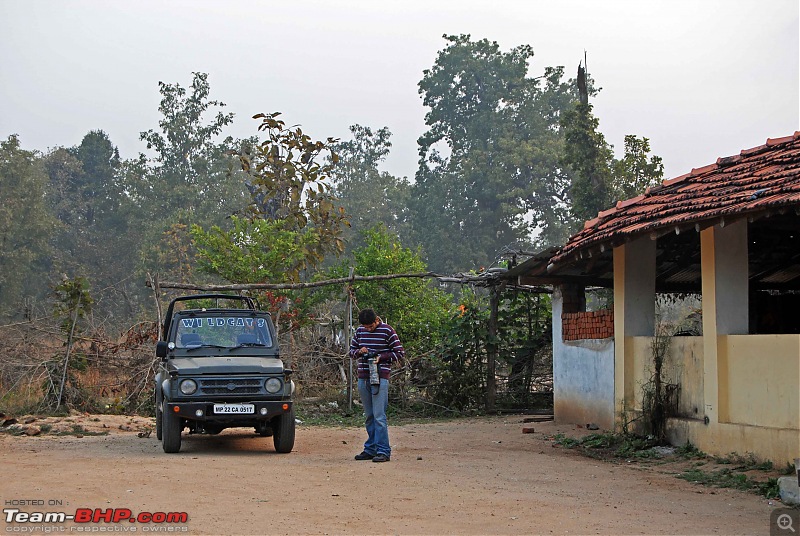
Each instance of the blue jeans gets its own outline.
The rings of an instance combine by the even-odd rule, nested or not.
[[[364,445],[364,452],[372,455],[381,454],[391,457],[391,448],[389,442],[387,416],[389,380],[381,378],[378,393],[372,394],[372,387],[367,379],[358,379],[358,387],[365,415],[365,426],[368,434],[368,438]]]

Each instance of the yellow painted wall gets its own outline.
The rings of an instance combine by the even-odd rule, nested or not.
[[[800,335],[719,335],[718,358],[720,369],[720,422],[743,424],[756,424],[767,427],[800,429]]]
[[[706,453],[718,455],[753,453],[760,458],[771,460],[780,466],[800,456],[800,335],[730,335],[718,337],[719,375],[719,422],[704,422],[703,337],[673,337],[662,376],[667,382],[680,384],[679,418],[670,419],[668,425],[669,438],[676,446],[689,441]],[[624,348],[633,354],[634,409],[641,410],[642,387],[650,378],[652,367],[651,337],[628,337]]]
[[[662,380],[667,383],[676,384],[680,386],[678,394],[678,414],[683,417],[703,419],[704,415],[703,386],[703,342],[702,337],[673,337],[670,343],[670,348],[662,369]],[[652,337],[630,337],[626,348],[630,348],[634,355],[634,373],[636,389],[635,409],[641,409],[642,386],[649,382],[652,375]]]

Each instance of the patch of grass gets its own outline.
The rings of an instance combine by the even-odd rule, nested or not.
[[[727,468],[708,472],[698,469],[691,469],[678,475],[678,478],[694,483],[703,485],[708,487],[729,488],[743,490],[748,490],[752,487],[747,476],[741,473],[735,473]]]
[[[632,457],[639,458],[656,458],[660,456],[652,449],[659,444],[653,437],[643,437],[629,434],[621,436],[620,441],[614,453],[616,457],[628,458]]]
[[[685,444],[679,447],[677,447],[675,452],[676,456],[686,459],[690,459],[705,458],[706,454],[699,450],[697,447],[687,440]]]
[[[700,469],[691,469],[678,475],[678,478],[709,487],[728,488],[744,491],[751,491],[759,494],[767,498],[771,498],[779,496],[778,484],[776,478],[770,478],[765,482],[755,480],[742,473],[736,472],[728,467],[723,469],[707,472]]]
[[[638,436],[631,434],[607,433],[591,434],[581,439],[568,438],[563,434],[558,434],[554,437],[555,443],[568,448],[580,447],[585,455],[595,458],[613,457],[618,458],[656,458],[660,456],[652,448],[657,442],[652,438]]]
[[[581,440],[576,439],[568,437],[563,434],[555,434],[554,439],[555,443],[566,448],[573,448],[581,444]]]
[[[768,460],[766,461],[760,460],[752,453],[746,453],[744,456],[734,452],[726,456],[713,458],[719,464],[736,466],[737,470],[745,471],[754,470],[768,471],[774,469],[772,462]]]
[[[611,433],[598,433],[596,434],[591,434],[583,438],[580,442],[581,446],[588,448],[609,448],[614,446],[618,441],[616,435]]]
[[[767,482],[765,482],[758,484],[758,490],[761,495],[767,498],[780,498],[780,489],[777,478],[768,478]]]

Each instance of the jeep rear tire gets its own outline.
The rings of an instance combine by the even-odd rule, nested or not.
[[[289,453],[293,449],[295,437],[295,421],[294,410],[293,405],[288,411],[277,417],[273,420],[273,442],[276,451],[280,453]]]
[[[183,428],[181,418],[167,407],[164,407],[166,411],[162,411],[162,448],[165,453],[175,453],[179,452],[181,445],[181,433]]]

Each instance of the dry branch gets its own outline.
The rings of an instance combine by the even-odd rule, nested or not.
[[[468,284],[482,286],[491,286],[499,284],[501,280],[498,273],[464,274],[457,274],[453,276],[447,276],[431,272],[376,275],[365,276],[353,275],[346,277],[319,281],[295,283],[261,283],[239,284],[198,284],[174,282],[161,282],[148,277],[146,285],[152,288],[155,284],[160,289],[170,289],[191,290],[212,292],[217,291],[275,290],[297,290],[358,282],[381,281],[405,278],[433,278],[445,283]],[[547,293],[552,291],[543,288],[513,285],[506,282],[509,287],[536,292]]]
[[[404,278],[442,278],[443,276],[430,272],[422,272],[420,273],[395,274],[364,276],[355,275],[348,277],[319,281],[296,283],[263,283],[241,284],[210,284],[204,285],[174,282],[158,282],[160,288],[207,291],[232,291],[255,290],[295,290],[349,283],[360,281],[377,281]],[[153,281],[148,280],[146,285],[151,286]]]

